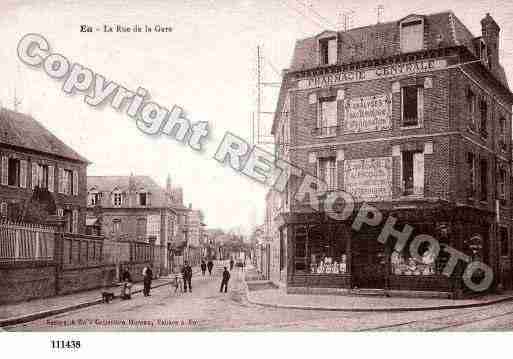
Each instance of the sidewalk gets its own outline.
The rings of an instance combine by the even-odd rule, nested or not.
[[[107,291],[115,293],[115,298],[119,298],[121,287],[117,286],[102,288],[80,292],[72,294],[32,300],[13,304],[0,305],[0,328],[5,326],[14,325],[31,321],[90,306],[103,303],[101,295],[102,291]],[[152,288],[156,288],[171,284],[174,279],[175,274],[171,274],[167,277],[163,277],[153,280],[152,284]],[[142,293],[143,283],[139,282],[134,284],[132,288],[132,295]],[[199,267],[193,267],[193,275],[200,272]]]
[[[311,310],[341,311],[354,312],[385,312],[418,311],[455,309],[485,306],[509,301],[513,301],[513,292],[507,292],[503,294],[493,294],[471,299],[462,299],[458,300],[438,298],[385,297],[342,294],[338,295],[330,294],[325,295],[311,294],[287,294],[284,288],[278,288],[268,281],[253,281],[245,283],[247,298],[250,303],[266,307]],[[264,289],[249,290],[248,284],[253,284]],[[251,275],[251,270],[246,273]]]

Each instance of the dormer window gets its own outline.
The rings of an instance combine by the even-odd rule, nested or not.
[[[420,51],[424,48],[424,23],[422,19],[417,19],[413,20],[409,20],[405,21],[400,24],[401,50],[404,53]]]
[[[112,194],[112,202],[114,207],[121,207],[122,203],[122,195],[121,191],[117,190],[114,190]]]
[[[327,38],[319,40],[320,60],[320,65],[332,65],[337,63],[337,42],[336,38]]]
[[[99,192],[96,190],[91,190],[89,193],[89,197],[88,201],[90,206],[95,206],[100,204],[101,202],[101,192]]]
[[[142,206],[146,206],[147,204],[147,193],[145,192],[138,194],[139,201],[139,205]]]

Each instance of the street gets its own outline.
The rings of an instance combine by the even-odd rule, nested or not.
[[[174,294],[174,288],[167,285],[153,290],[150,298],[138,294],[128,301],[115,300],[113,303],[98,305],[4,329],[15,331],[111,331],[126,330],[149,331],[154,330],[163,331],[236,330],[255,331],[262,330],[316,330],[365,331],[472,331],[513,330],[513,303],[509,302],[483,307],[435,311],[399,312],[386,313],[378,312],[350,312],[272,308],[254,305],[247,302],[244,291],[243,274],[238,268],[233,270],[228,293],[220,293],[220,267],[211,277],[198,275],[193,276],[193,293]]]

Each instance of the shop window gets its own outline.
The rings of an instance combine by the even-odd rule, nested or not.
[[[318,107],[319,111],[318,118],[318,123],[319,135],[324,136],[331,136],[336,135],[337,121],[337,102],[335,97],[331,97],[327,98],[320,98]]]
[[[471,198],[475,196],[476,190],[476,171],[475,160],[475,156],[474,154],[469,152],[467,155],[468,172],[469,182],[468,194],[469,198]]]
[[[337,42],[336,38],[332,38],[328,39],[323,39],[319,41],[320,57],[320,65],[332,65],[337,63]]]
[[[409,245],[405,246],[406,249],[401,252],[394,251],[390,257],[392,273],[396,275],[413,275],[420,276],[433,275],[437,273],[436,262],[436,253],[430,249],[428,243],[423,243],[418,251],[421,259],[412,257],[408,249]]]
[[[401,24],[400,34],[401,38],[401,52],[405,53],[410,52],[421,51],[424,47],[424,26],[422,20],[417,20],[406,22]]]
[[[417,151],[406,151],[402,153],[402,186],[403,195],[407,196],[412,195],[423,195],[424,191],[424,153]]]
[[[330,157],[328,158],[318,158],[318,174],[319,174],[318,178],[327,184],[327,191],[333,191],[337,189],[337,178],[336,157]]]
[[[279,262],[279,266],[280,270],[283,270],[285,267],[285,255],[284,251],[285,251],[284,241],[283,234],[283,230],[280,230],[280,245]]]
[[[505,227],[500,227],[499,233],[500,237],[501,256],[509,256],[509,246],[508,229]]]
[[[476,95],[470,90],[468,90],[467,95],[467,105],[469,120],[469,127],[472,131],[476,131],[477,130],[476,121]]]
[[[295,239],[294,261],[296,271],[307,271],[307,232],[305,226],[300,226],[302,227],[296,228],[295,235]]]
[[[487,138],[488,134],[487,130],[488,108],[486,101],[482,100],[481,102],[480,100],[480,134],[483,138]]]
[[[8,163],[8,185],[13,186],[19,187],[20,185],[20,160],[13,158],[9,158]]]
[[[345,239],[342,234],[336,233],[333,235],[333,228],[321,228],[321,226],[315,226],[310,228],[308,242],[309,263],[310,273],[313,274],[342,274],[347,273],[347,260]]]
[[[487,160],[483,159],[480,162],[480,177],[481,181],[480,192],[480,200],[483,201],[487,201],[488,197],[488,165]]]
[[[420,125],[422,119],[423,111],[423,87],[415,86],[406,86],[401,88],[402,123],[402,126],[405,127],[412,126],[416,126]]]

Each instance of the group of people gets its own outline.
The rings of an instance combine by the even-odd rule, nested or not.
[[[181,279],[179,276],[175,276],[175,283],[174,281],[175,292],[188,292],[192,293],[192,274],[193,276],[192,268],[187,260],[185,261],[181,271]],[[133,284],[131,275],[127,266],[121,270],[121,280],[122,284],[121,297],[123,299],[131,299],[131,292]],[[153,269],[151,264],[144,267],[142,272],[143,278],[143,294],[145,297],[150,296],[151,286],[153,278]],[[220,291],[226,293],[228,288],[228,284],[230,279],[230,272],[225,265],[222,276]],[[206,274],[207,269],[211,277],[214,264],[212,260],[206,262],[202,259],[200,267],[203,276],[207,275]],[[230,270],[233,270],[233,258],[230,262]]]

